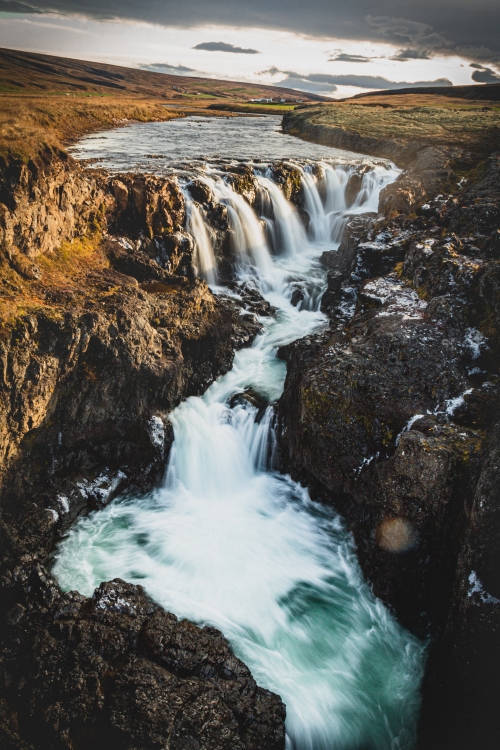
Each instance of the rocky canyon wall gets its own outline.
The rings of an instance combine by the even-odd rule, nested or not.
[[[351,219],[339,251],[324,254],[322,261],[328,270],[328,285],[322,303],[331,325],[325,333],[298,341],[280,352],[289,364],[285,390],[279,406],[283,465],[325,502],[333,503],[342,513],[355,538],[362,567],[377,594],[411,630],[431,640],[420,735],[420,748],[496,748],[500,734],[496,704],[500,697],[498,650],[493,646],[500,623],[500,583],[498,563],[498,462],[500,234],[499,225],[500,172],[498,155],[491,156],[483,166],[481,178],[450,195],[444,193],[404,214]],[[389,190],[393,200],[401,187],[397,183]],[[409,180],[419,178],[409,169]]]
[[[250,341],[260,328],[255,318],[226,299],[214,297],[205,282],[194,278],[192,243],[185,231],[185,200],[175,180],[136,175],[116,175],[85,171],[61,154],[48,153],[35,164],[4,163],[0,180],[0,234],[3,289],[0,345],[1,565],[0,744],[10,749],[135,747],[220,748],[283,748],[285,708],[278,697],[260,688],[217,630],[181,623],[158,608],[140,588],[116,581],[103,585],[91,599],[62,593],[48,571],[49,555],[58,539],[78,516],[107,504],[119,492],[148,490],[160,483],[173,436],[167,414],[185,397],[203,392],[217,375],[230,369],[235,350]]]

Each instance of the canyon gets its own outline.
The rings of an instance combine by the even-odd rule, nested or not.
[[[216,627],[199,627],[164,610],[140,586],[117,579],[100,584],[90,596],[62,588],[52,569],[55,553],[86,518],[113,511],[115,498],[143,497],[164,483],[179,405],[221,386],[239,356],[254,350],[276,313],[278,283],[266,265],[261,237],[279,254],[294,256],[304,244],[325,241],[312,288],[304,275],[288,272],[286,301],[295,310],[313,314],[322,299],[313,332],[297,329],[287,342],[277,339],[279,361],[288,363],[283,396],[238,384],[230,409],[277,435],[272,454],[259,457],[263,464],[288,473],[326,507],[340,511],[355,540],[360,565],[375,594],[417,638],[430,640],[418,741],[421,748],[491,747],[498,734],[494,635],[498,616],[497,560],[498,382],[498,155],[490,155],[461,181],[459,165],[468,163],[455,146],[430,149],[375,145],[302,127],[300,110],[284,119],[285,131],[380,157],[369,166],[359,161],[342,170],[275,159],[266,165],[215,163],[215,173],[180,179],[170,171],[87,168],[53,149],[27,164],[14,160],[2,162],[0,235],[3,267],[2,374],[2,611],[2,730],[5,747],[144,747],[283,748],[285,741],[283,697],[258,685]],[[374,188],[373,175],[387,171],[387,157],[406,170]],[[364,739],[367,747],[387,747],[387,738]],[[259,285],[251,282],[250,267],[260,268]],[[400,737],[403,746],[412,747],[411,733]],[[327,206],[333,190],[341,202]],[[408,635],[407,650],[419,649]]]

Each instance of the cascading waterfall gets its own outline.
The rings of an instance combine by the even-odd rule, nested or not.
[[[272,265],[270,253],[266,241],[263,228],[258,218],[243,197],[237,193],[228,185],[221,180],[211,182],[211,186],[218,201],[227,205],[230,223],[233,234],[234,248],[237,254],[240,265],[246,268],[253,265],[264,277],[272,272]]]
[[[279,187],[270,179],[266,177],[258,177],[259,186],[267,196],[274,216],[272,233],[274,241],[273,251],[275,255],[283,254],[287,256],[292,256],[300,252],[307,244],[307,237],[302,223],[294,206],[287,201]]]
[[[202,397],[190,397],[170,415],[175,435],[164,487],[141,498],[118,498],[106,508],[76,523],[58,549],[54,571],[64,589],[75,589],[89,595],[100,582],[118,577],[141,584],[162,606],[178,615],[219,627],[260,684],[280,694],[287,706],[287,741],[289,750],[410,750],[414,743],[424,646],[404,630],[362,581],[351,539],[334,511],[311,501],[306,489],[271,469],[269,461],[274,436],[272,403],[282,394],[286,365],[276,357],[276,348],[323,327],[326,319],[318,310],[325,275],[316,259],[326,246],[335,249],[340,241],[332,217],[345,222],[345,191],[349,170],[327,166],[318,180],[308,170],[303,171],[305,207],[310,216],[309,237],[299,222],[298,214],[268,177],[258,178],[274,232],[267,232],[275,244],[269,248],[261,221],[247,203],[219,178],[207,178],[217,200],[227,205],[241,276],[251,278],[278,311],[275,318],[262,318],[265,329],[251,347],[237,352],[232,370],[215,382]],[[362,196],[353,208],[354,214],[373,209],[383,186],[397,177],[396,171],[381,165],[363,177]],[[206,247],[210,235],[200,227],[204,216],[192,205],[190,225],[198,248]],[[298,279],[308,286],[309,305],[294,308],[289,298]],[[257,408],[235,395],[251,388],[269,405],[259,421]]]
[[[185,195],[188,218],[188,228],[193,238],[195,253],[195,269],[200,277],[204,278],[209,284],[214,285],[217,283],[216,261],[213,248],[205,222],[197,205]]]

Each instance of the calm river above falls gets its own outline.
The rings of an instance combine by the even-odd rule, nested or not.
[[[277,310],[276,317],[261,317],[264,329],[251,346],[236,353],[232,370],[217,380],[202,397],[190,397],[169,416],[176,433],[162,487],[146,496],[116,498],[109,506],[78,521],[58,547],[54,570],[62,587],[90,595],[100,582],[117,577],[142,585],[157,602],[176,615],[218,627],[230,641],[237,655],[248,665],[259,684],[281,695],[287,707],[287,747],[299,750],[410,750],[414,743],[425,647],[403,629],[363,581],[351,539],[334,510],[311,501],[304,488],[272,469],[273,405],[282,392],[287,366],[276,355],[278,347],[323,328],[328,323],[319,308],[326,272],[317,260],[323,251],[337,249],[348,215],[377,211],[380,190],[399,176],[392,164],[307,143],[280,133],[279,117],[229,119],[189,118],[163,123],[137,124],[83,139],[74,150],[76,158],[91,158],[107,169],[177,174],[181,187],[194,177],[208,185],[216,201],[227,206],[237,264],[236,278],[254,286]],[[222,289],[204,208],[187,197],[188,230],[193,236],[198,271],[219,293]],[[304,208],[309,217],[308,228],[271,178],[268,163],[288,160],[301,168]],[[253,209],[224,179],[229,164],[250,164],[259,183],[259,197]],[[347,210],[346,189],[350,173],[366,164],[357,196]],[[250,388],[269,404],[265,412],[235,395]],[[296,307],[290,300],[299,283],[303,296]]]

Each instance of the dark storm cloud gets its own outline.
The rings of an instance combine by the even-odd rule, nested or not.
[[[281,71],[287,78],[273,85],[283,86],[316,92],[321,91],[336,91],[338,86],[352,86],[367,89],[389,89],[410,88],[424,86],[451,86],[452,82],[444,78],[431,81],[421,81],[412,83],[391,81],[383,77],[378,76],[360,75],[309,74],[305,75],[291,71]]]
[[[99,19],[134,19],[171,26],[192,27],[207,24],[214,25],[247,26],[288,30],[317,37],[390,42],[400,48],[407,48],[435,53],[457,53],[485,63],[500,61],[500,3],[496,0],[417,0],[403,3],[399,0],[310,0],[306,3],[300,0],[213,0],[106,0],[17,0],[11,3],[7,0],[1,0],[3,8],[17,11],[20,5],[40,10],[81,15]]]
[[[472,80],[478,83],[483,83],[487,84],[492,83],[500,83],[500,75],[496,74],[494,71],[489,68],[480,68],[482,69],[475,70],[472,74]]]
[[[21,2],[5,0],[0,0],[0,12],[19,13],[19,14],[36,13],[38,14],[44,11],[35,9]]]
[[[192,48],[195,49],[209,51],[218,51],[241,54],[260,54],[258,50],[253,49],[249,48],[243,48],[226,43],[222,42],[208,42],[204,43],[201,43]]]

